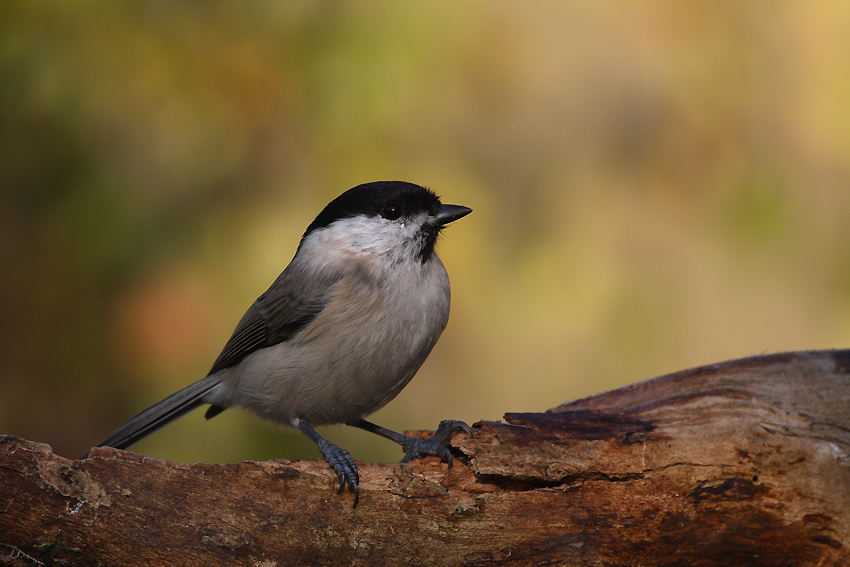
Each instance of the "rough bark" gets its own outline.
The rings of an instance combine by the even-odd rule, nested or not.
[[[0,438],[0,562],[16,565],[387,565],[476,565],[807,566],[850,565],[850,351],[820,351],[754,357],[680,372],[561,406],[546,413],[507,414],[504,422],[477,422],[473,436],[455,435],[453,448],[468,459],[451,468],[431,457],[407,465],[359,463],[362,481],[360,504],[353,510],[351,493],[335,494],[335,478],[324,461],[275,461],[184,465],[113,449],[96,449],[88,461],[73,461],[54,455],[49,446],[10,437]]]

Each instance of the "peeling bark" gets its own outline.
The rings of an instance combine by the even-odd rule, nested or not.
[[[323,461],[280,460],[217,465],[184,465],[113,449],[95,449],[88,461],[73,461],[54,455],[49,446],[11,437],[0,437],[0,561],[12,565],[380,565],[480,565],[805,566],[850,565],[850,351],[818,351],[755,357],[684,371],[564,405],[544,413],[509,413],[503,422],[478,422],[471,437],[461,433],[452,440],[458,458],[451,469],[433,457],[405,465],[361,463],[361,504],[353,510],[351,493],[335,494],[335,476]]]

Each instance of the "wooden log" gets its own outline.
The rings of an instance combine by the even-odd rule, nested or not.
[[[407,465],[360,463],[361,503],[353,509],[351,493],[336,494],[335,477],[324,461],[280,461],[185,465],[113,449],[95,449],[88,461],[73,461],[54,455],[49,446],[8,436],[0,438],[0,561],[12,565],[363,565],[795,566],[850,566],[850,350],[787,353],[736,360],[672,374],[560,406],[545,413],[506,414],[504,422],[478,422],[471,437],[458,433],[451,442],[459,458],[451,468],[431,457]]]

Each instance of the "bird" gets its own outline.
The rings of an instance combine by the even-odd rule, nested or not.
[[[445,445],[453,433],[471,430],[463,421],[443,420],[432,437],[424,440],[387,429],[364,419],[390,402],[409,383],[428,356],[448,323],[451,295],[448,275],[434,248],[446,225],[471,213],[471,208],[443,203],[433,190],[404,181],[379,181],[354,186],[331,201],[307,227],[289,264],[262,295],[248,308],[205,377],[137,414],[96,446],[125,449],[174,420],[203,405],[209,405],[204,416],[209,420],[230,407],[240,407],[266,421],[295,428],[314,442],[337,477],[340,495],[347,485],[358,505],[360,474],[349,452],[321,436],[313,427],[342,423],[374,433],[400,444],[405,453],[401,463],[432,454],[452,465],[452,454]]]

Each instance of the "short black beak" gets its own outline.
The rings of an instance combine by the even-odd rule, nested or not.
[[[464,206],[446,204],[442,204],[436,218],[436,223],[442,226],[461,218],[472,212],[472,209]]]

